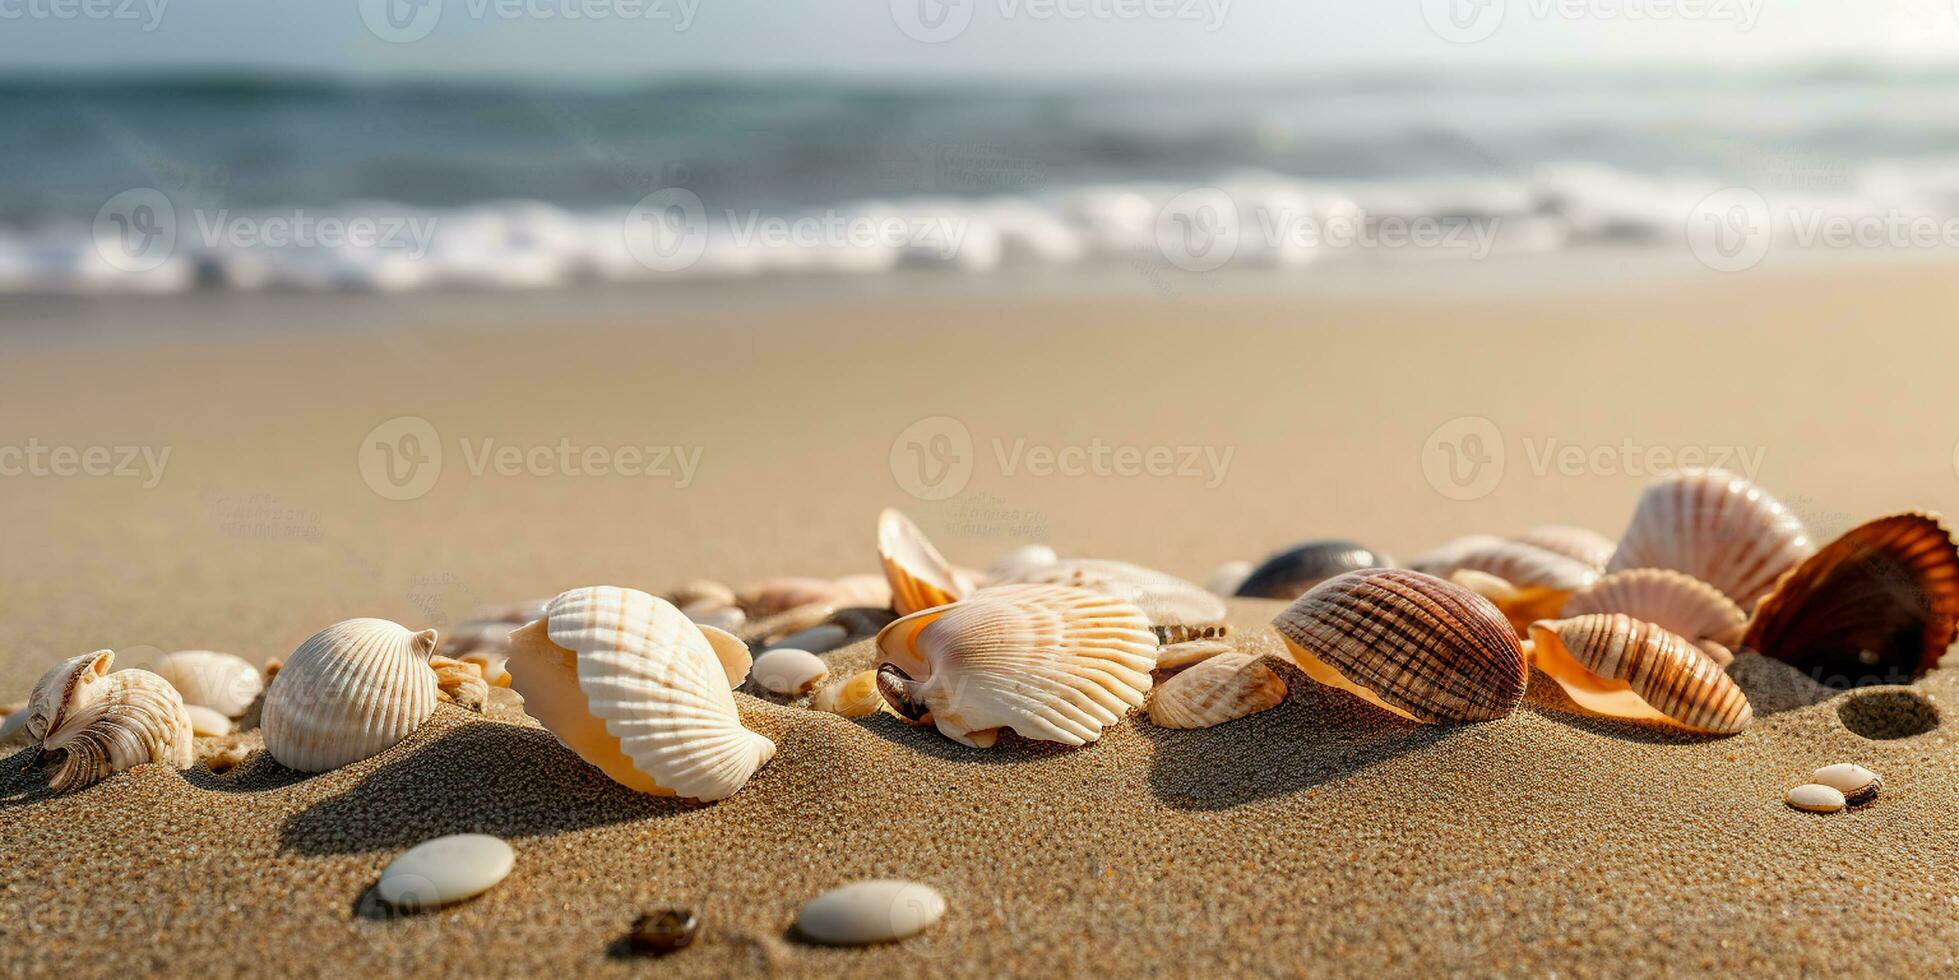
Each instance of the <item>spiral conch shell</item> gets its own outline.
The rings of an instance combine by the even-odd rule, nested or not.
[[[513,633],[509,669],[513,688],[525,698],[525,711],[554,733],[561,743],[620,784],[640,792],[712,801],[733,795],[776,753],[774,742],[743,727],[732,690],[746,679],[752,658],[737,638],[711,627],[697,626],[669,602],[633,589],[601,586],[570,590],[550,601],[543,618]]]
[[[1789,663],[1827,684],[1840,677],[1855,683],[1897,683],[1922,676],[1937,665],[1959,631],[1959,548],[1936,514],[1906,513],[1876,519],[1848,531],[1791,571],[1759,606],[1742,639],[1743,646]]]
[[[434,629],[415,632],[385,619],[359,618],[336,623],[310,637],[286,661],[267,689],[261,719],[266,749],[280,765],[302,772],[325,772],[374,756],[409,736],[434,712],[438,697],[437,677],[428,664],[439,639]]]
[[[155,762],[182,769],[192,765],[193,739],[191,721],[176,690],[160,676],[143,670],[109,671],[115,657],[112,651],[104,650],[64,661],[42,674],[29,700],[26,732],[44,751],[64,753],[63,762],[50,784],[57,793],[80,788],[137,765]]]
[[[914,721],[931,721],[944,735],[968,746],[990,747],[1004,728],[1025,738],[1081,745],[1097,740],[1104,729],[1147,700],[1157,643],[1142,612],[1132,604],[1102,593],[1054,585],[1007,585],[986,588],[959,602],[905,616],[886,627],[878,636],[878,683],[886,701],[901,715]]]
[[[1559,615],[1567,618],[1594,613],[1622,613],[1688,639],[1725,668],[1733,659],[1732,646],[1737,642],[1747,616],[1732,600],[1713,587],[1686,574],[1667,569],[1641,568],[1610,573],[1568,599]]]
[[[878,548],[882,565],[892,593],[892,607],[902,616],[958,600],[973,591],[970,583],[951,566],[910,519],[897,509],[887,508],[880,513],[878,524]]]
[[[1663,568],[1679,571],[1706,582],[1748,610],[1775,585],[1779,578],[1815,551],[1799,519],[1773,498],[1743,478],[1715,469],[1687,469],[1660,479],[1643,490],[1632,519],[1607,566],[1608,572],[1637,568]]]
[[[1752,719],[1752,709],[1745,695],[1712,659],[1681,637],[1652,624],[1616,613],[1582,615],[1570,619],[1544,621],[1531,625],[1533,663],[1562,686],[1573,701],[1590,710],[1614,717],[1659,721],[1702,732],[1731,735],[1745,729]]]
[[[159,662],[155,672],[174,686],[187,705],[200,705],[233,719],[244,715],[252,703],[264,691],[264,682],[258,669],[243,659],[231,654],[200,650],[174,652]]]
[[[1490,601],[1458,585],[1422,573],[1393,569],[1351,571],[1313,587],[1272,621],[1298,667],[1316,682],[1346,691],[1403,718],[1420,722],[1468,722],[1500,718],[1513,712],[1523,697],[1528,675],[1524,652],[1510,624]]]
[[[1274,707],[1283,701],[1287,690],[1284,681],[1254,654],[1235,652],[1216,656],[1176,675],[1156,688],[1147,707],[1150,721],[1160,727],[1185,729],[1208,728]]]

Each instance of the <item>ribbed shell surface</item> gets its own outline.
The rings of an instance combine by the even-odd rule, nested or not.
[[[901,616],[952,602],[963,597],[967,590],[959,576],[914,523],[900,511],[888,508],[880,514],[877,533],[880,561],[892,594],[891,605]]]
[[[1773,588],[1779,578],[1815,551],[1799,519],[1776,500],[1744,479],[1720,470],[1685,470],[1652,483],[1642,491],[1632,519],[1607,566],[1608,572],[1636,568],[1665,568],[1682,572],[1709,583],[1746,610]]]
[[[107,650],[71,659],[44,674],[29,704],[37,713],[29,722],[41,734],[41,749],[62,755],[62,764],[50,781],[57,793],[84,787],[110,775],[144,763],[163,763],[182,770],[192,764],[191,722],[177,691],[160,676],[143,670],[108,671],[114,654]]]
[[[1620,614],[1590,614],[1563,620],[1547,621],[1532,625],[1532,637],[1538,645],[1555,642],[1584,668],[1598,677],[1622,681],[1649,706],[1683,726],[1709,732],[1727,734],[1741,731],[1752,721],[1752,709],[1744,693],[1714,661],[1684,638],[1655,625]]]
[[[1274,707],[1285,699],[1286,691],[1284,681],[1254,654],[1235,652],[1219,655],[1179,673],[1156,688],[1151,695],[1148,710],[1150,721],[1160,727],[1186,729],[1208,728]]]
[[[286,661],[267,689],[261,721],[267,751],[283,766],[303,772],[324,772],[374,756],[410,735],[433,713],[437,700],[437,678],[427,663],[437,644],[434,630],[415,632],[387,620],[364,618],[335,623],[306,640]]]
[[[1509,622],[1491,601],[1452,583],[1421,573],[1396,569],[1354,571],[1324,582],[1299,598],[1272,622],[1280,634],[1355,684],[1423,721],[1467,722],[1493,719],[1511,714],[1522,699],[1528,676],[1523,650]]]
[[[1668,569],[1643,568],[1612,572],[1569,598],[1561,612],[1566,618],[1596,613],[1619,613],[1654,624],[1690,640],[1711,639],[1726,646],[1736,641],[1747,617],[1737,604],[1717,589],[1686,574]]]

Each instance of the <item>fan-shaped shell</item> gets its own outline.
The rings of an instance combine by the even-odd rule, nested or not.
[[[207,707],[231,719],[242,716],[264,689],[264,682],[258,669],[236,655],[210,651],[192,650],[169,654],[159,663],[155,672],[174,686],[186,704]]]
[[[1227,632],[1225,604],[1219,597],[1198,585],[1169,574],[1125,562],[1096,559],[1062,559],[1048,565],[1024,569],[995,584],[1037,584],[1060,585],[1108,594],[1133,604],[1143,612],[1159,642],[1168,645],[1222,636]]]
[[[892,594],[892,607],[902,616],[958,600],[972,591],[968,584],[932,545],[915,523],[898,510],[887,507],[878,518],[878,548],[882,565]]]
[[[1588,528],[1566,525],[1543,525],[1515,536],[1515,541],[1571,558],[1600,571],[1604,570],[1616,549],[1614,540]]]
[[[980,590],[961,602],[901,617],[878,635],[880,691],[898,713],[915,721],[931,720],[949,738],[979,748],[992,745],[1001,729],[1011,729],[1022,737],[1080,745],[1095,740],[1131,708],[1142,706],[1150,689],[1156,644],[1144,614],[1134,605],[1104,593],[1053,585],[1006,585]]]
[[[1649,623],[1616,613],[1585,615],[1563,620],[1547,620],[1532,625],[1533,659],[1538,668],[1557,681],[1577,704],[1594,712],[1616,717],[1659,721],[1703,732],[1731,735],[1748,727],[1753,711],[1744,693],[1715,662],[1686,639]]]
[[[1747,616],[1731,599],[1713,587],[1686,574],[1668,569],[1640,568],[1611,573],[1570,597],[1559,614],[1565,618],[1597,613],[1622,613],[1691,640],[1723,667],[1734,658],[1730,648],[1738,639]]]
[[[1742,645],[1791,664],[1823,683],[1842,677],[1854,683],[1899,683],[1932,670],[1953,642],[1959,623],[1959,555],[1950,532],[1934,514],[1908,513],[1879,518],[1848,531],[1791,571],[1759,606],[1743,637]]]
[[[1433,552],[1423,558],[1424,570],[1435,576],[1455,581],[1464,574],[1481,583],[1479,576],[1488,576],[1509,587],[1501,590],[1490,584],[1471,589],[1492,600],[1521,637],[1530,622],[1556,614],[1570,595],[1596,581],[1601,573],[1587,562],[1516,540],[1474,536],[1454,541],[1441,552]]]
[[[110,671],[114,653],[104,650],[64,661],[44,673],[29,696],[27,731],[43,751],[62,754],[62,764],[50,783],[56,793],[82,788],[117,772],[152,761],[183,769],[192,765],[193,725],[175,688],[156,674],[141,670]]]
[[[1358,569],[1389,567],[1393,561],[1385,555],[1350,540],[1318,540],[1307,542],[1268,557],[1245,577],[1235,590],[1235,596],[1292,600],[1326,579]]]
[[[1721,591],[1746,611],[1774,586],[1779,578],[1815,551],[1799,519],[1771,496],[1740,477],[1721,470],[1688,469],[1656,481],[1643,490],[1633,516],[1607,566],[1608,571],[1642,568],[1666,568],[1694,576]]]
[[[711,801],[731,796],[776,753],[774,742],[743,727],[731,689],[746,679],[751,662],[746,648],[734,636],[695,624],[670,603],[637,590],[602,586],[571,590],[550,601],[544,618],[515,632],[508,668],[514,689],[525,698],[525,710],[548,728],[565,746],[621,784],[641,792]]]
[[[1522,699],[1528,674],[1523,651],[1509,623],[1491,602],[1459,586],[1419,572],[1390,569],[1352,571],[1314,587],[1272,621],[1298,666],[1315,681],[1341,689],[1407,719],[1424,722],[1463,722],[1493,719],[1511,714]]]
[[[1160,727],[1185,729],[1208,728],[1274,707],[1284,700],[1286,693],[1284,681],[1254,654],[1235,652],[1216,656],[1176,675],[1155,689],[1150,698],[1148,712],[1151,722]]]
[[[267,752],[282,765],[301,772],[325,772],[371,757],[408,737],[433,713],[437,700],[437,677],[428,665],[439,638],[434,629],[416,632],[384,619],[361,618],[339,622],[313,635],[288,657],[266,690],[261,720]]]

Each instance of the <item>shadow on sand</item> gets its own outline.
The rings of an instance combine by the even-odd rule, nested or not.
[[[408,757],[378,768],[346,792],[325,800],[289,818],[280,831],[281,849],[298,855],[356,853],[403,848],[440,835],[474,832],[504,837],[532,837],[603,825],[674,816],[698,808],[699,804],[639,793],[617,784],[563,747],[545,730],[495,722],[476,722],[451,729]]]

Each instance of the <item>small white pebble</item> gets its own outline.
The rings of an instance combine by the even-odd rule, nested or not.
[[[192,734],[197,737],[216,737],[230,735],[234,728],[232,721],[216,710],[200,705],[186,704],[185,710],[191,722]]]
[[[850,635],[847,627],[837,623],[825,623],[785,636],[770,649],[786,648],[819,653],[835,649],[848,641]]]
[[[1848,804],[1854,806],[1869,802],[1876,797],[1882,786],[1882,781],[1878,774],[1861,766],[1850,763],[1840,763],[1823,767],[1815,771],[1812,777],[1813,782],[1836,789],[1844,795]]]
[[[1846,805],[1846,799],[1842,792],[1832,787],[1816,783],[1809,783],[1792,788],[1786,797],[1788,805],[1799,810],[1811,812],[1828,813],[1842,810]]]
[[[944,896],[931,886],[911,881],[884,879],[855,882],[824,893],[804,904],[795,923],[798,931],[806,938],[831,945],[863,945],[897,940],[916,934],[936,923],[947,911]]]
[[[786,647],[767,650],[753,661],[751,675],[762,689],[779,695],[794,696],[807,692],[821,683],[828,676],[828,669],[822,660],[806,650]]]
[[[504,879],[514,867],[514,850],[503,840],[484,834],[459,834],[436,838],[417,845],[395,858],[382,873],[376,887],[379,897],[390,905],[406,910],[432,908],[468,899],[486,891]]]

